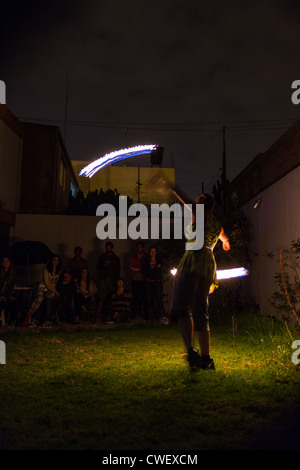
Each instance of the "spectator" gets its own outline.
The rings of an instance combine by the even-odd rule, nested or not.
[[[124,287],[124,281],[122,278],[118,278],[116,287],[114,291],[110,296],[110,312],[106,322],[124,323],[128,323],[131,319],[131,295],[129,291]]]
[[[40,307],[43,301],[46,300],[46,322],[55,322],[55,319],[53,318],[54,308],[54,301],[60,294],[57,292],[56,287],[58,281],[61,274],[62,268],[61,258],[57,255],[53,255],[52,259],[48,262],[43,274],[43,279],[38,286],[35,298],[34,299],[23,323],[23,326],[28,326],[31,321],[32,314],[35,314]]]
[[[115,284],[116,280],[120,277],[120,258],[114,253],[113,248],[114,247],[112,242],[106,242],[105,247],[106,250],[104,254],[100,255],[96,267],[99,273],[99,279],[98,302],[98,314],[100,317],[103,307],[104,303],[108,295],[113,291]]]
[[[145,318],[147,314],[146,290],[145,275],[145,264],[147,259],[147,255],[144,250],[144,243],[140,241],[137,244],[137,251],[131,258],[130,264],[132,285],[132,313],[134,319],[141,314]]]
[[[91,278],[89,272],[87,268],[82,268],[80,276],[77,286],[76,294],[75,299],[75,312],[76,314],[75,319],[75,323],[79,323],[79,321],[82,316],[87,317],[90,312],[95,308],[95,303],[94,305],[95,300],[94,298],[97,292],[97,288],[95,284]]]
[[[74,248],[74,257],[69,260],[67,264],[66,269],[70,270],[72,278],[76,282],[80,280],[80,275],[83,268],[87,268],[88,270],[88,264],[87,260],[82,257],[82,248],[78,246]]]
[[[4,311],[4,318],[5,324],[10,325],[15,324],[17,317],[18,312],[16,299],[14,296],[14,288],[15,284],[14,273],[14,269],[12,261],[9,256],[3,256],[1,261],[0,276],[0,317],[3,309]]]
[[[76,286],[75,282],[72,278],[70,270],[65,270],[60,278],[57,282],[56,289],[59,294],[60,295],[56,297],[59,314],[59,322],[74,323],[74,319],[75,315],[74,310],[74,297],[76,293]]]
[[[152,246],[149,250],[149,257],[146,263],[145,268],[145,274],[147,294],[147,300],[148,314],[147,318],[152,324],[155,319],[156,320],[164,316],[163,302],[162,273],[162,263],[158,256],[156,247]]]

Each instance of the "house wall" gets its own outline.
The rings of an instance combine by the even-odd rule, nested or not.
[[[71,188],[71,180],[74,180],[73,168],[62,142],[58,128],[54,126],[50,126],[28,123],[24,123],[24,145],[22,167],[21,196],[20,201],[20,212],[25,213],[56,214],[64,212],[68,207],[68,199]]]
[[[56,133],[54,127],[50,127],[37,125],[24,124],[24,144],[22,168],[21,194],[20,203],[20,212],[37,213],[54,213],[55,192],[56,188],[55,179],[55,162],[57,150]]]
[[[14,225],[15,219],[15,213],[19,211],[20,184],[21,178],[22,153],[23,141],[23,129],[21,124],[5,105],[1,103],[0,108],[0,252],[2,253],[5,249],[8,243],[10,226]]]
[[[19,208],[19,190],[21,174],[22,150],[22,137],[13,130],[7,123],[2,120],[0,115],[0,196],[0,205],[4,207],[4,209],[14,212],[18,212]]]
[[[57,150],[56,161],[56,181],[55,204],[55,208],[54,213],[63,213],[68,208],[69,204],[69,196],[71,188],[71,183],[73,182],[75,187],[78,184],[74,182],[73,173],[73,168],[71,162],[67,156],[65,149],[60,138],[58,138]],[[79,189],[79,187],[76,188]]]
[[[281,248],[289,251],[292,241],[300,237],[300,165],[298,167],[269,187],[259,193],[253,198],[241,207],[250,222],[252,239],[251,244],[251,251],[254,253],[253,258],[253,264],[248,281],[249,289],[256,300],[260,305],[260,310],[263,315],[278,315],[269,302],[270,297],[277,289],[274,278],[276,272],[280,272],[279,255]],[[257,200],[261,200],[259,207],[254,210],[254,205]],[[275,255],[273,259],[266,255],[271,252]]]

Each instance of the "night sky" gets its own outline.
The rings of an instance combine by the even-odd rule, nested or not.
[[[205,191],[209,192],[221,173],[223,145],[221,128],[226,127],[227,174],[230,181],[259,153],[264,151],[289,127],[300,117],[300,105],[294,105],[291,100],[293,80],[300,80],[300,2],[290,0],[258,1],[144,0],[24,1],[1,1],[0,12],[1,45],[0,78],[6,82],[6,102],[9,109],[20,119],[60,126],[71,159],[91,161],[111,151],[140,144],[157,144],[165,147],[163,166],[175,165],[177,182],[193,198],[200,190],[203,182]],[[150,164],[149,156],[128,160],[129,165]]]

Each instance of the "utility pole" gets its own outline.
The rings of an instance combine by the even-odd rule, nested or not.
[[[125,137],[125,148],[127,148],[127,128],[124,129]]]
[[[225,126],[223,126],[223,150],[222,169],[222,179],[223,199],[223,210],[224,214],[226,214],[227,208],[227,184],[226,165],[226,141]]]
[[[140,184],[140,168],[138,165],[138,180],[137,185],[138,199],[138,203],[140,203],[140,188],[142,184],[141,182]]]
[[[66,73],[66,89],[65,106],[65,114],[64,131],[64,142],[66,146],[66,138],[67,126],[67,122],[68,104],[68,76]]]

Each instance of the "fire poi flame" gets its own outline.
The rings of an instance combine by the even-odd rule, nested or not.
[[[216,275],[218,280],[228,279],[247,276],[249,273],[249,271],[243,267],[239,267],[237,268],[218,270],[216,271]],[[177,268],[172,268],[170,272],[174,277],[177,273]]]

